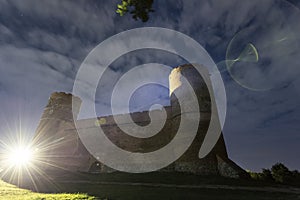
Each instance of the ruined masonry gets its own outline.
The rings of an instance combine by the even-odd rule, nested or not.
[[[198,154],[210,122],[211,116],[211,101],[208,89],[203,79],[192,65],[186,64],[173,69],[169,77],[170,99],[170,106],[165,107],[167,114],[167,120],[162,130],[154,136],[147,138],[136,138],[125,133],[115,124],[113,116],[103,116],[96,119],[86,119],[77,121],[79,128],[84,130],[102,128],[107,137],[115,144],[121,148],[133,152],[150,152],[158,149],[170,142],[176,133],[180,120],[180,106],[177,99],[173,93],[176,90],[182,90],[177,93],[184,96],[184,88],[181,88],[180,79],[184,75],[193,88],[197,96],[200,108],[200,112],[201,118],[197,135],[189,149],[177,160],[173,163],[160,170],[167,172],[181,172],[204,175],[219,175],[227,177],[236,178],[246,176],[246,172],[228,158],[225,143],[222,135],[213,149],[205,158],[199,159]],[[116,171],[99,162],[89,153],[82,143],[78,135],[74,122],[72,111],[72,95],[60,92],[57,92],[52,94],[40,120],[34,139],[34,144],[40,152],[43,163],[40,167],[45,170],[50,169],[63,169],[71,171],[77,171],[95,173],[108,173]],[[142,126],[148,124],[150,119],[147,111],[143,112],[138,112],[129,114],[135,123]],[[80,111],[81,99],[75,97],[75,104],[77,115]],[[205,71],[205,67],[200,68]]]

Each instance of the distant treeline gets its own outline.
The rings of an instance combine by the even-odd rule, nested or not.
[[[277,163],[270,168],[272,169],[262,169],[262,172],[254,172],[248,171],[252,179],[258,180],[261,181],[274,182],[282,184],[298,186],[300,186],[300,174],[298,170],[290,171],[284,164],[280,163]]]

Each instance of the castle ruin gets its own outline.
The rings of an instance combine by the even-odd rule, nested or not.
[[[167,114],[167,118],[163,128],[154,136],[147,138],[140,138],[134,137],[123,132],[116,123],[113,116],[102,116],[95,119],[88,119],[78,120],[73,118],[72,107],[72,97],[73,99],[73,113],[75,108],[78,115],[80,110],[81,100],[69,94],[58,92],[52,94],[40,120],[34,139],[34,144],[39,151],[43,163],[41,167],[45,170],[53,168],[93,173],[108,173],[116,171],[99,162],[84,146],[76,130],[80,129],[88,133],[96,129],[100,126],[106,135],[114,144],[123,149],[133,152],[150,152],[158,149],[169,143],[176,133],[181,119],[181,109],[177,99],[174,94],[174,90],[181,90],[183,96],[184,92],[179,83],[182,76],[186,76],[197,96],[201,115],[197,135],[189,149],[176,161],[160,170],[166,172],[181,172],[204,175],[219,175],[234,178],[245,176],[246,172],[228,158],[223,133],[210,153],[206,157],[199,159],[198,154],[211,120],[211,108],[212,104],[208,88],[203,79],[192,65],[188,64],[173,69],[169,77],[170,99],[170,106],[164,107]],[[127,113],[137,125],[144,126],[148,124],[150,119],[148,111],[141,112]],[[76,121],[77,127],[75,127],[74,119]],[[202,67],[204,71],[206,67]]]

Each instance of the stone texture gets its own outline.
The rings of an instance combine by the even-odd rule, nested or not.
[[[232,178],[238,178],[242,177],[247,178],[248,176],[248,174],[232,161],[230,159],[226,158],[221,158],[221,157],[217,155],[218,167],[219,174],[222,176]]]
[[[36,134],[33,140],[33,144],[37,149],[40,163],[36,163],[43,169],[62,169],[74,171],[77,170],[88,170],[89,166],[86,166],[86,163],[90,163],[95,160],[89,153],[83,145],[76,131],[72,111],[72,95],[61,92],[57,92],[52,94],[44,111],[36,131]],[[73,97],[75,114],[74,118],[76,118],[80,107],[81,101],[78,97]]]
[[[185,89],[181,81],[183,76],[187,78],[192,86],[197,96],[199,102],[201,119],[196,137],[190,147],[178,160],[161,170],[166,172],[171,171],[183,172],[196,174],[209,175],[219,175],[234,178],[244,176],[245,172],[233,162],[228,157],[224,140],[222,134],[213,150],[204,159],[199,159],[198,154],[210,122],[211,116],[211,101],[208,89],[201,76],[195,70],[192,65],[184,65],[172,70],[169,78],[170,84],[170,100],[171,106],[165,107],[167,115],[166,123],[159,133],[151,137],[143,139],[134,137],[124,133],[115,123],[113,116],[103,116],[96,119],[86,119],[76,121],[77,128],[88,130],[97,129],[100,125],[109,139],[119,147],[132,152],[150,152],[158,149],[169,143],[175,135],[181,119],[181,109],[185,109],[179,105],[177,97],[173,95],[174,91],[178,92],[180,95],[185,96]],[[110,173],[116,171],[97,161],[87,150],[83,145],[79,137],[74,123],[80,108],[81,100],[75,96],[73,99],[73,105],[75,110],[75,115],[72,114],[72,95],[64,93],[53,93],[50,98],[48,104],[45,109],[36,132],[34,140],[35,145],[39,148],[45,162],[50,163],[58,168],[62,168],[72,171],[81,171],[93,173]],[[139,112],[129,114],[135,123],[142,126],[149,124],[150,120],[148,112]],[[186,103],[188,112],[193,110]],[[48,165],[42,164],[42,167],[47,169]],[[124,124],[129,123],[124,120]]]

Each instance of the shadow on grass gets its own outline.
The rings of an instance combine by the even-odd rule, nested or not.
[[[19,185],[21,187],[40,192],[55,192],[85,193],[102,198],[127,200],[138,199],[198,199],[212,199],[216,200],[220,199],[241,200],[256,199],[261,200],[272,199],[287,199],[289,200],[300,199],[300,194],[292,194],[280,192],[249,191],[240,189],[209,188],[183,187],[178,187],[175,185],[189,185],[193,186],[218,185],[236,186],[259,187],[269,186],[274,187],[282,187],[273,183],[259,182],[249,179],[231,179],[218,176],[198,176],[189,174],[156,172],[141,174],[131,174],[118,172],[107,174],[97,174],[75,173],[51,171],[47,172],[48,180],[43,177],[35,177],[35,186],[28,177],[22,179],[22,182],[16,182],[10,181],[11,183]]]

